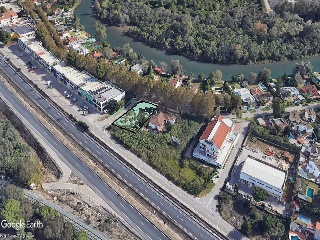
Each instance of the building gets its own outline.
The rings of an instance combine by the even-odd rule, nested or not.
[[[42,45],[33,37],[18,38],[18,44],[20,47],[22,49],[41,65],[51,74],[56,77],[57,80],[65,84],[69,88],[77,92],[77,94],[94,106],[98,111],[102,113],[105,109],[108,101],[113,100],[111,99],[118,101],[124,98],[125,92],[121,89],[111,83],[107,81],[101,82],[96,78],[84,71],[80,72],[80,71],[72,67],[68,66],[42,47]]]
[[[291,93],[290,94],[290,96],[298,96],[300,94],[298,90],[294,87],[282,87],[281,90],[281,94],[283,95],[287,92]]]
[[[135,64],[135,65],[131,67],[131,71],[134,72],[135,72],[140,75],[141,74],[143,73],[143,69],[142,65],[138,64]]]
[[[230,133],[231,133],[234,127],[233,122],[229,119],[224,119],[219,115],[214,117],[211,122],[209,122],[206,128],[200,137],[199,142],[193,154],[194,157],[202,160],[217,166],[221,168],[224,164],[225,158],[228,153],[223,153],[223,150],[230,151],[232,144],[227,141]],[[224,159],[219,158],[222,154]]]
[[[156,111],[150,118],[149,122],[149,126],[151,129],[155,129],[158,131],[163,131],[165,128],[166,124],[168,124],[173,125],[176,121],[176,116],[172,115],[174,114],[165,113],[160,111],[158,112]]]
[[[170,85],[176,88],[180,87],[182,84],[182,82],[176,79],[170,79],[169,82]]]
[[[273,97],[271,93],[269,92],[264,91],[259,87],[255,87],[257,88],[252,88],[250,91],[252,95],[256,100],[256,101],[261,103],[262,102],[269,102],[273,100]]]
[[[18,17],[17,13],[12,10],[10,10],[6,12],[0,14],[0,25],[2,26],[6,26],[11,25],[15,23],[17,21]]]
[[[15,38],[20,38],[30,36],[33,34],[34,34],[34,29],[30,26],[28,24],[24,24],[24,25],[15,26],[11,27],[13,32],[16,34],[16,37],[12,37]]]
[[[269,195],[276,197],[280,200],[282,196],[286,178],[286,173],[281,170],[254,159],[248,156],[242,167],[240,175],[240,180],[250,186],[256,186],[261,188],[267,191]]]
[[[301,88],[301,92],[304,93],[311,93],[313,97],[314,96],[318,96],[319,94],[318,90],[317,90],[316,86],[309,83],[307,84],[302,87]]]
[[[111,83],[107,82],[101,82],[97,79],[88,73],[84,71],[81,72],[69,66],[62,62],[53,67],[52,71],[53,75],[57,78],[57,80],[62,82],[69,88],[75,91],[83,98],[88,102],[93,105],[99,112],[103,112],[105,109],[108,101],[112,99],[118,101],[124,98],[125,92]]]
[[[242,89],[236,89],[235,88],[234,93],[240,96],[242,100],[245,105],[251,105],[255,104],[255,99],[251,94],[249,90],[250,89],[244,88],[240,88]]]
[[[309,161],[309,162],[306,167],[306,171],[307,170],[309,174],[311,174],[316,178],[318,178],[320,174],[320,172],[318,168],[314,162],[313,161]]]
[[[30,55],[31,58],[35,60],[44,67],[47,71],[51,72],[51,67],[61,61],[43,47],[40,42],[38,42],[34,36],[30,36],[32,37],[27,37],[19,38],[18,40],[18,44],[20,48]]]
[[[300,116],[302,120],[309,122],[315,122],[316,118],[316,114],[314,110],[315,109],[304,109],[300,111]]]

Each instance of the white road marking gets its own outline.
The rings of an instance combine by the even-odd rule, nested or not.
[[[121,202],[120,204],[125,210],[126,208]]]

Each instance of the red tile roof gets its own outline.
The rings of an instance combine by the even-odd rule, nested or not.
[[[174,115],[166,113],[164,113],[160,111],[160,112],[153,114],[148,122],[156,126],[161,130],[163,128],[164,128],[166,120],[167,121],[176,120],[176,117]]]
[[[307,93],[313,93],[314,96],[318,96],[319,94],[317,89],[316,86],[309,83],[308,84],[303,86],[301,89],[302,92]]]
[[[228,127],[223,121],[220,125],[220,126],[217,131],[213,138],[213,140],[212,140],[215,145],[220,149],[226,137],[229,133],[231,131],[230,127]]]
[[[294,202],[293,200],[293,204],[295,208],[300,208],[300,207],[295,200]]]
[[[219,127],[215,133],[212,139],[212,142],[220,149],[226,137],[231,130],[231,128],[225,124],[222,120],[222,118],[219,114],[219,116],[216,116],[213,121],[209,122],[209,123],[202,135],[201,134],[200,140],[209,140],[208,138],[210,135],[213,129],[218,122],[220,122],[220,126]]]
[[[316,224],[316,230],[320,230],[320,222],[317,221]]]
[[[0,20],[9,19],[12,17],[17,17],[18,15],[12,10],[10,10],[6,12],[0,14]]]

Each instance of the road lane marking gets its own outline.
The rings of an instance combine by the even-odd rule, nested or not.
[[[121,202],[120,204],[125,210],[126,208]]]

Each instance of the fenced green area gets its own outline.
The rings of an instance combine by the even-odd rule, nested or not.
[[[121,128],[129,131],[134,132],[138,131],[145,123],[150,117],[157,108],[157,105],[149,102],[139,102],[131,109],[120,117],[115,121],[112,124]]]

